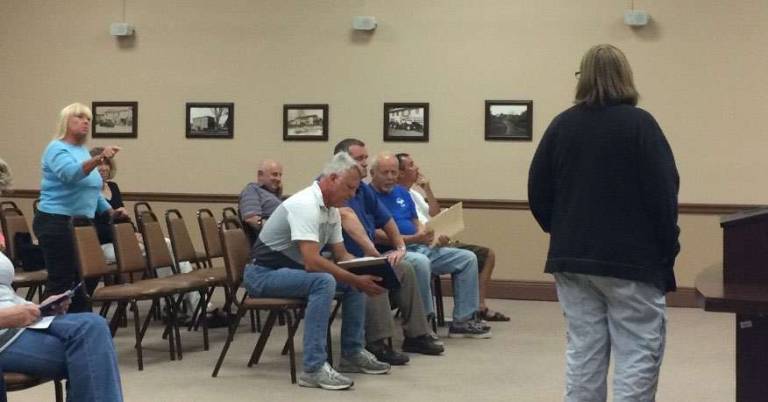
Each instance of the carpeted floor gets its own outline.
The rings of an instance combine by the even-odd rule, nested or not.
[[[245,366],[258,335],[251,332],[243,322],[218,377],[212,378],[211,373],[226,336],[226,329],[211,329],[211,351],[202,351],[202,334],[182,332],[184,356],[182,361],[170,361],[166,342],[161,340],[159,325],[154,325],[145,338],[145,370],[138,372],[133,347],[132,325],[119,331],[116,340],[126,401],[342,401],[355,400],[378,401],[497,401],[546,402],[562,400],[564,361],[564,324],[558,303],[523,301],[493,300],[490,306],[511,316],[512,322],[494,324],[492,340],[445,339],[446,353],[439,357],[412,355],[409,365],[394,368],[390,374],[381,376],[353,375],[355,387],[348,391],[329,391],[302,388],[290,383],[288,359],[279,354],[285,334],[285,327],[278,327],[273,333],[260,364],[251,368]],[[731,315],[706,313],[699,309],[669,309],[667,346],[657,398],[658,402],[697,401],[725,402],[734,400],[734,319]],[[9,394],[10,402],[53,400],[53,385],[44,385],[36,388]],[[301,331],[297,336],[298,365],[301,370]],[[338,323],[334,327],[335,350],[338,354]]]

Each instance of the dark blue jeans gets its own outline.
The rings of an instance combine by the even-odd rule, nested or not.
[[[105,320],[99,315],[93,313],[64,314],[55,318],[48,329],[41,330],[27,329],[4,350],[0,354],[0,365],[5,371],[22,373],[38,377],[54,379],[67,379],[67,401],[88,402],[118,402],[123,400],[118,365],[110,331]]]

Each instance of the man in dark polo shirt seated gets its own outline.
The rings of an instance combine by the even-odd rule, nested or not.
[[[340,371],[373,374],[389,373],[390,365],[379,361],[369,352],[364,349],[364,330],[366,295],[373,296],[381,294],[386,290],[377,284],[374,276],[352,274],[319,254],[326,245],[332,251],[335,262],[354,258],[344,247],[339,213],[337,208],[343,206],[354,195],[362,176],[354,160],[344,153],[339,153],[327,164],[318,180],[289,198],[278,207],[264,225],[252,250],[254,261],[245,267],[244,284],[249,295],[255,297],[276,297],[307,298],[303,344],[303,372],[298,381],[301,386],[336,390],[349,388],[354,384],[351,379],[339,373],[327,363],[327,326],[335,293],[340,291],[342,307],[341,354]]]
[[[247,233],[248,233],[251,245],[255,242],[264,223],[281,203],[282,191],[282,182],[283,168],[281,164],[277,161],[267,159],[260,163],[257,174],[257,181],[247,184],[240,194],[239,203],[239,212]]]

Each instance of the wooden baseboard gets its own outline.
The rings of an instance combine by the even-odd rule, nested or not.
[[[557,301],[557,296],[554,282],[534,281],[492,280],[489,284],[487,298],[520,300]],[[685,287],[673,292],[667,294],[667,305],[671,307],[689,307],[694,308],[698,307],[696,296],[696,292],[694,288]],[[443,293],[446,297],[452,295],[451,280],[443,277],[442,282]]]

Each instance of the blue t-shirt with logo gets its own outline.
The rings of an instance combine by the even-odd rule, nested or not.
[[[354,197],[347,201],[347,206],[354,211],[364,228],[370,240],[374,242],[376,229],[381,228],[388,222],[391,216],[386,207],[379,202],[373,188],[368,184],[361,182]],[[345,247],[349,252],[357,257],[362,257],[364,253],[357,243],[345,232],[343,233]]]
[[[374,191],[379,200],[389,211],[396,223],[399,230],[402,235],[412,235],[417,232],[417,228],[414,224],[414,220],[417,219],[417,215],[415,205],[409,191],[400,185],[396,185],[389,193],[380,192],[374,189]]]

